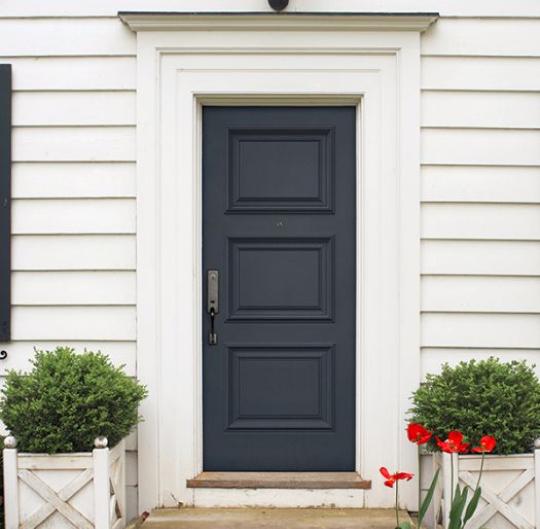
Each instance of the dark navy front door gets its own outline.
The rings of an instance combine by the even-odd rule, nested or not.
[[[203,117],[203,338],[204,470],[232,471],[349,471],[355,468],[355,354],[356,243],[355,134],[356,111],[354,107],[205,107]],[[214,326],[216,345],[210,345],[211,317],[208,311],[208,271],[218,271],[218,303]]]

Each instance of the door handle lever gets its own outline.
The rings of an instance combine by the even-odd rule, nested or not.
[[[209,270],[207,273],[207,311],[210,317],[209,345],[217,345],[217,335],[215,331],[215,317],[219,312],[219,272],[216,270]]]

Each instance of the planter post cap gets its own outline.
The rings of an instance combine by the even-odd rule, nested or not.
[[[102,449],[107,448],[108,444],[108,440],[107,437],[103,436],[99,436],[95,438],[94,443],[94,447],[98,449]]]
[[[536,449],[540,449],[540,438],[537,438],[534,443],[535,450]]]
[[[5,448],[11,449],[15,449],[17,446],[17,441],[15,437],[11,435],[8,435],[4,440],[4,444]]]

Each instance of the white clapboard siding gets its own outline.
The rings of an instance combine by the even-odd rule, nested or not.
[[[10,58],[8,63],[12,64],[13,78],[13,87],[15,91],[70,90],[134,90],[136,86],[136,57],[87,57],[83,58],[65,57],[55,57],[53,58]]]
[[[422,205],[422,233],[424,238],[447,239],[496,239],[519,240],[540,240],[540,205],[498,204],[436,204],[431,203]]]
[[[532,348],[540,349],[540,315],[534,314],[485,314],[427,313],[422,315],[422,347],[448,347],[485,348]]]
[[[136,157],[135,140],[135,127],[58,127],[52,128],[34,127],[15,127],[12,134],[13,142],[13,161],[27,161],[31,162],[50,161],[135,161]]]
[[[422,130],[422,163],[427,164],[470,165],[510,165],[515,166],[526,165],[540,165],[540,130],[497,130],[475,129],[455,129],[436,128]]]
[[[439,11],[442,15],[453,16],[509,16],[536,17],[540,16],[540,7],[536,0],[514,0],[510,2],[503,0],[409,0],[406,4],[401,0],[386,0],[379,2],[368,0],[340,0],[331,4],[331,11],[357,12],[378,12],[382,11],[397,12],[403,11],[408,12]],[[117,0],[113,3],[109,0],[96,0],[74,4],[68,0],[61,0],[45,3],[41,0],[26,0],[17,2],[7,2],[3,10],[3,16],[17,17],[28,16],[115,16],[118,10],[153,10],[170,11],[173,7],[170,0]],[[181,7],[187,11],[224,11],[224,0],[183,0]],[[296,0],[290,4],[288,11],[329,11],[329,0]],[[260,0],[244,0],[240,2],[228,2],[226,6],[228,12],[241,11],[258,11],[268,12],[267,4]]]
[[[16,271],[25,270],[135,270],[136,262],[136,240],[134,235],[76,235],[17,235],[12,238],[12,269]]]
[[[0,19],[0,53],[4,56],[62,56],[73,55],[77,56],[92,55],[136,55],[136,38],[134,33],[114,19],[98,19],[94,18],[82,19],[33,19]]]
[[[537,362],[540,357],[540,350],[508,349],[468,349],[424,348],[422,351],[422,375],[423,379],[428,373],[436,374],[440,372],[443,364],[455,365],[462,361],[467,361],[472,359],[483,360],[493,357],[497,357],[504,362],[525,360],[531,366],[536,364],[536,372],[540,377],[540,364]]]
[[[12,277],[12,305],[134,305],[136,300],[136,287],[135,272],[125,271],[45,271],[35,272],[13,272]]]
[[[445,127],[508,128],[523,128],[540,129],[540,93],[514,92],[487,92],[432,91],[426,90],[422,92],[422,125],[426,127]]]
[[[130,376],[136,376],[136,344],[134,341],[116,342],[85,341],[81,342],[61,340],[57,341],[14,341],[7,344],[2,344],[1,348],[8,353],[7,357],[0,363],[0,376],[12,369],[25,371],[31,368],[30,362],[35,354],[34,348],[38,350],[54,350],[57,346],[70,347],[79,352],[86,350],[97,352],[98,351],[108,355],[113,363],[118,366],[125,365],[124,371]]]
[[[432,202],[486,202],[509,203],[540,203],[540,167],[519,167],[505,166],[501,167],[469,166],[422,166],[422,200]]]
[[[476,275],[540,276],[540,243],[528,241],[485,241],[423,240],[422,245],[422,270],[423,274]]]
[[[428,312],[492,312],[515,313],[540,313],[540,277],[501,277],[451,276],[427,276],[422,279],[422,310]]]
[[[136,105],[136,93],[125,91],[105,91],[101,92],[83,91],[62,91],[26,92],[14,92],[13,99],[13,126],[71,126],[134,125],[136,121],[135,109]]]
[[[540,58],[509,58],[495,57],[491,58],[483,57],[423,57],[421,62],[422,74],[422,89],[486,90],[497,91],[503,90],[518,91],[536,91],[540,89]]]
[[[12,308],[12,340],[83,341],[89,340],[102,341],[114,340],[123,341],[129,341],[136,339],[136,315],[134,307],[111,307],[107,306],[91,307],[72,306],[68,307],[51,306],[35,307],[24,306]]]
[[[43,234],[110,233],[120,234],[135,233],[135,211],[136,207],[134,199],[62,199],[26,200],[13,200],[12,211],[12,233],[17,234]]]
[[[83,162],[67,162],[59,163],[55,162],[33,163],[18,162],[12,165],[12,197],[17,198],[82,198],[135,197],[136,193],[135,173],[136,167],[134,162],[93,163]]]
[[[540,56],[540,20],[534,19],[481,19],[443,18],[438,21],[422,36],[421,47],[422,55],[487,56]]]

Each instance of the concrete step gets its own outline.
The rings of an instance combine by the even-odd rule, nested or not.
[[[392,529],[396,526],[395,513],[392,509],[342,509],[320,508],[298,509],[264,508],[188,508],[177,509],[160,509],[153,511],[148,519],[142,524],[141,529]],[[406,512],[401,512],[400,521],[411,520]]]
[[[201,473],[194,478],[187,480],[187,488],[215,488],[238,489],[319,489],[371,489],[371,481],[363,479],[357,472],[216,472],[206,471]]]

